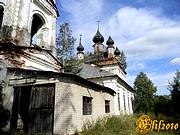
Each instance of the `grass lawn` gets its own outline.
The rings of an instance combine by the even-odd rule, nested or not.
[[[79,135],[140,135],[140,133],[138,133],[135,131],[136,127],[136,120],[140,117],[136,115],[132,115],[130,116],[116,116],[108,117],[101,119],[100,119],[95,123],[96,122],[91,123],[89,122],[85,124],[83,130]],[[169,131],[158,131],[160,132],[154,131],[150,131],[144,134],[147,135],[180,135],[180,132],[171,130],[173,131],[167,130]],[[180,126],[180,122],[179,125]],[[180,127],[178,128],[180,129]]]

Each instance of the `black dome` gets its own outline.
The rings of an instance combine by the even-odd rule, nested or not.
[[[104,38],[100,32],[99,31],[98,29],[96,33],[96,34],[93,38],[93,42],[96,43],[101,42],[99,43],[103,43],[104,42]]]
[[[114,43],[114,42],[111,37],[110,35],[106,43],[108,46],[111,45],[115,44]]]
[[[77,46],[77,51],[84,51],[84,48],[81,43],[80,43],[78,47]]]
[[[120,51],[117,46],[114,53],[116,55],[114,56],[119,56],[120,55]]]

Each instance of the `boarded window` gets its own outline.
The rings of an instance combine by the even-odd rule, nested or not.
[[[91,97],[87,97],[83,96],[83,115],[91,115],[92,113],[92,98]]]
[[[110,101],[109,100],[105,100],[105,113],[110,113]]]

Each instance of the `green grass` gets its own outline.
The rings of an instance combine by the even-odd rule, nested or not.
[[[116,116],[108,117],[101,119],[100,119],[95,122],[87,122],[84,126],[83,131],[78,135],[140,135],[135,131],[136,125],[136,120],[140,117],[136,115],[127,116],[127,115],[125,116]],[[153,131],[150,131],[144,135],[175,135],[179,134],[177,132],[171,131],[163,131],[157,132]],[[179,133],[180,134],[180,131]]]

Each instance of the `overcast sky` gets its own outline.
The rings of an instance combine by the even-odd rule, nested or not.
[[[180,69],[180,0],[57,0],[57,3],[60,14],[60,16],[58,19],[58,25],[66,22],[70,23],[71,28],[73,33],[73,36],[77,39],[76,46],[78,45],[79,35],[82,34],[82,43],[85,47],[85,51],[93,51],[93,44],[92,39],[96,32],[97,28],[97,20],[100,20],[100,33],[104,36],[105,40],[104,45],[107,39],[110,34],[115,42],[115,46],[118,46],[119,49],[124,51],[127,57],[128,68],[127,69],[127,79],[129,83],[133,86],[134,80],[138,73],[142,71],[148,75],[158,89],[157,94],[163,95],[165,94],[169,94],[169,90],[167,90],[168,81],[172,80],[176,70]]]

